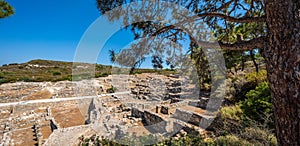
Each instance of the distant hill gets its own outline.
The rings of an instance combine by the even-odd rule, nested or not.
[[[78,80],[91,78],[98,77],[102,77],[110,75],[112,70],[111,66],[97,64],[80,63],[66,62],[58,61],[44,60],[33,60],[26,63],[17,64],[17,63],[10,64],[1,66],[0,69],[0,84],[12,82],[22,81],[29,82],[35,82],[52,81],[54,82],[64,80],[69,80],[71,81],[73,76],[73,81],[74,80]],[[152,69],[136,69],[133,73],[151,73],[156,71]],[[174,71],[164,70],[159,72],[163,74],[169,74]],[[95,69],[95,75],[90,73]],[[72,72],[75,72],[76,74],[73,73],[72,77]]]

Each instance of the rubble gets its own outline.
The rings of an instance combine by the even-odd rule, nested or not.
[[[1,117],[0,124],[3,128],[0,145],[12,145],[12,143],[19,145],[25,145],[34,143],[37,145],[68,145],[77,144],[72,142],[78,142],[78,138],[82,135],[87,136],[94,134],[112,139],[121,139],[126,136],[135,134],[140,136],[152,134],[169,136],[173,136],[179,133],[188,133],[200,131],[213,120],[213,116],[206,115],[205,108],[208,102],[208,98],[191,97],[191,92],[194,85],[187,85],[186,79],[175,75],[167,76],[152,74],[143,74],[139,75],[120,75],[80,81],[76,82],[64,81],[53,83],[49,82],[35,83],[28,83],[22,82],[16,83],[2,84],[0,90],[0,98],[2,103],[19,102],[23,102],[28,96],[43,91],[48,91],[52,96],[47,99],[56,101],[30,104],[19,104],[5,108],[0,110]],[[34,136],[27,141],[15,135],[11,130],[20,130],[27,131],[33,127],[33,131],[29,131],[27,134]],[[108,96],[105,90],[113,86],[118,90],[116,92],[130,91],[130,94],[121,95],[109,94]],[[67,100],[64,99],[78,96],[87,98]],[[40,100],[38,98],[30,100]],[[60,98],[65,100],[59,101]]]

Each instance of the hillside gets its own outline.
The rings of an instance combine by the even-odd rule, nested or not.
[[[110,75],[112,70],[112,66],[102,65],[98,64],[78,63],[73,64],[73,62],[52,61],[50,60],[33,60],[26,63],[16,64],[16,63],[0,66],[0,84],[6,83],[10,83],[19,81],[32,82],[53,81],[53,82],[65,80],[73,80],[78,80],[91,78],[96,77],[104,77]],[[136,69],[133,73],[152,73],[157,71],[151,69]],[[158,73],[165,74],[173,73],[173,71],[163,70]],[[92,72],[95,68],[95,75],[88,72]],[[72,76],[72,71],[73,73],[74,76]]]

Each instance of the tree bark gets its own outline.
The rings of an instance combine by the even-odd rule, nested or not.
[[[278,145],[285,145],[292,146],[300,145],[300,15],[300,0],[265,0],[266,4],[266,10],[268,34],[269,38],[264,53],[265,56],[272,99],[276,129],[276,134],[278,142]]]
[[[253,50],[250,50],[250,56],[253,63],[255,67],[257,74],[259,71],[259,67],[255,60],[255,58]]]

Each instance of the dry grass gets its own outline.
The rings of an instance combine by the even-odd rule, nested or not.
[[[33,125],[27,129],[25,129],[14,131],[12,133],[12,138],[14,141],[15,146],[32,146],[36,144],[37,143],[35,139],[34,132],[35,131],[31,128]]]
[[[48,139],[48,138],[51,134],[52,132],[50,126],[51,125],[46,125],[41,127],[41,132],[43,136],[43,139]]]
[[[52,94],[47,90],[44,89],[40,91],[27,96],[27,97],[24,98],[24,100],[31,100],[46,99],[50,99],[52,96]]]

